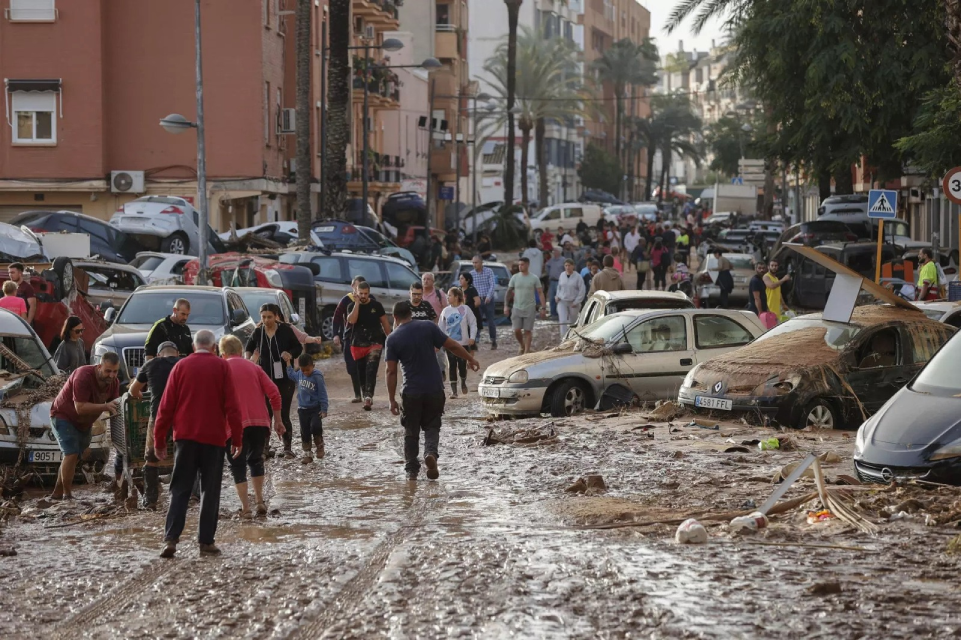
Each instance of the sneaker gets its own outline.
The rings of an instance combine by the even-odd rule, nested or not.
[[[173,558],[176,552],[177,543],[172,541],[165,541],[163,550],[160,555],[161,558]]]
[[[325,457],[325,445],[324,441],[322,437],[315,438],[316,452],[316,458],[321,459]]]
[[[367,396],[364,400],[364,405],[363,409],[366,411],[371,411],[372,407],[372,398],[368,397]]]
[[[426,475],[429,480],[436,480],[439,476],[439,474],[436,457],[432,454],[425,455],[424,462],[427,469]]]
[[[458,399],[458,395],[456,391],[450,394],[450,399]]]
[[[284,451],[283,455],[285,458],[292,459],[296,457],[292,450],[289,448],[285,448]]]
[[[461,392],[464,396],[468,394],[468,388],[466,382],[467,381],[463,381],[461,385]]]
[[[255,507],[256,515],[260,517],[265,517],[268,512],[267,508],[264,502],[258,502]]]
[[[349,402],[354,403],[360,403],[363,401],[361,397],[360,396],[356,396]]]
[[[214,544],[199,544],[199,550],[201,555],[221,555],[221,550]]]

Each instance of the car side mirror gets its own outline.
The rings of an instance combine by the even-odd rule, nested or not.
[[[233,309],[231,315],[231,320],[232,326],[237,326],[243,323],[248,317],[248,315],[245,310],[241,309]]]
[[[617,344],[612,348],[612,352],[616,355],[624,355],[633,353],[633,348],[628,342],[622,342]]]
[[[113,323],[115,321],[117,314],[117,309],[112,306],[105,311],[104,318],[108,325]]]
[[[309,269],[313,276],[318,276],[322,273],[319,265],[313,262],[301,263]]]
[[[290,319],[291,324],[299,324],[301,320],[300,316],[296,313],[292,313]]]

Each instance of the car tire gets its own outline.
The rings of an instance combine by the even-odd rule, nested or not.
[[[60,289],[59,294],[60,299],[66,298],[75,288],[74,266],[70,257],[57,257],[52,264],[52,268],[59,280]]]
[[[162,239],[161,244],[161,251],[165,253],[170,253],[180,255],[187,255],[189,244],[188,238],[183,233],[175,233],[170,236]]]
[[[585,409],[587,400],[587,394],[584,388],[579,382],[572,380],[561,381],[554,389],[550,401],[550,412],[553,417],[568,417],[580,413]]]
[[[827,400],[822,398],[817,398],[807,404],[799,417],[798,428],[803,429],[810,427],[813,429],[837,429],[841,427],[840,419],[840,415],[834,404]]]
[[[320,333],[325,341],[330,341],[334,339],[333,324],[333,319],[335,311],[335,307],[325,307],[321,314],[321,329]]]

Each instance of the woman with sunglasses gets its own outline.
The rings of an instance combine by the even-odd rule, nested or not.
[[[84,328],[81,319],[76,316],[69,316],[64,324],[60,336],[61,342],[54,354],[54,361],[61,373],[70,373],[79,367],[88,365],[85,347],[82,337],[84,332]]]

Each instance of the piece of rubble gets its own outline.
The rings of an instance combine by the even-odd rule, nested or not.
[[[678,413],[678,407],[673,401],[665,401],[658,404],[650,415],[649,418],[659,421],[671,421]]]
[[[839,582],[825,582],[821,583],[816,583],[808,587],[808,593],[814,596],[824,596],[840,594],[842,592],[842,588]]]

